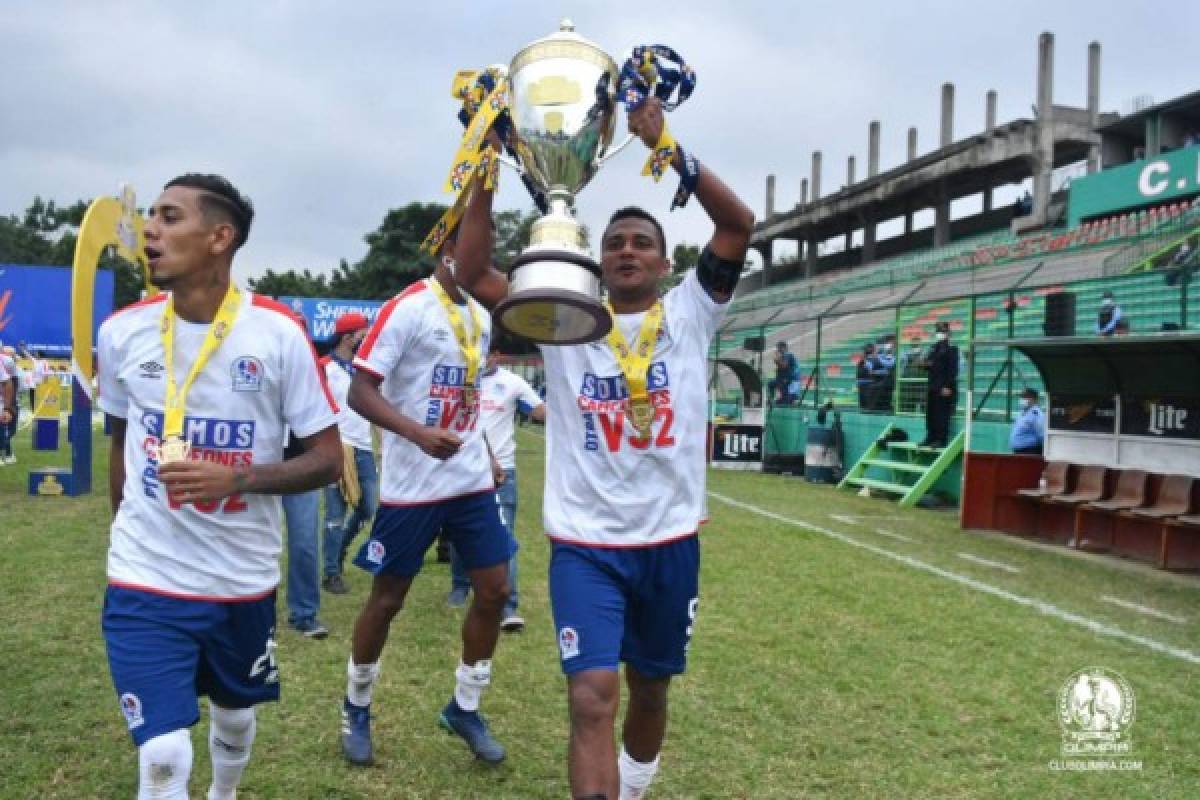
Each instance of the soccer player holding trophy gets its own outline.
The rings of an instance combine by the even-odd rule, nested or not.
[[[494,127],[483,148],[515,151],[529,184],[541,192],[551,213],[535,224],[531,248],[516,259],[510,277],[491,266],[493,231],[490,218],[494,181],[487,176],[464,186],[457,240],[457,281],[485,305],[496,306],[498,324],[543,344],[548,407],[544,524],[552,545],[550,588],[562,669],[567,676],[570,725],[568,764],[571,795],[578,800],[641,798],[655,774],[666,727],[670,678],[683,672],[697,608],[699,561],[698,527],[705,517],[707,351],[742,270],[753,223],[752,211],[706,166],[699,163],[668,132],[664,117],[673,89],[689,92],[695,76],[664,46],[637,48],[620,73],[608,56],[565,24],[560,32],[528,46],[515,57],[506,80],[511,90],[510,115]],[[592,176],[612,137],[614,101],[626,103],[629,131],[652,151],[645,172],[659,178],[668,165],[683,177],[675,205],[695,196],[715,226],[696,268],[661,298],[658,283],[671,271],[662,227],[648,211],[627,207],[616,210],[600,239],[601,259],[597,268],[581,249],[577,224],[569,216],[569,198]],[[630,694],[619,755],[614,741],[621,661]],[[597,299],[600,279],[607,290],[607,303]]]

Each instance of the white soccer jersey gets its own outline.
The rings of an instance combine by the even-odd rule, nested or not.
[[[101,325],[98,344],[99,406],[106,413],[125,419],[125,481],[121,505],[113,522],[108,562],[109,583],[192,599],[235,600],[266,596],[279,582],[278,558],[281,548],[281,502],[279,496],[259,494],[233,495],[216,503],[180,504],[168,495],[158,478],[155,451],[162,433],[165,392],[165,359],[159,331],[165,297],[159,295],[118,311]],[[321,379],[321,373],[306,335],[284,306],[245,291],[231,332],[198,376],[186,398],[184,437],[192,444],[192,458],[234,465],[281,462],[286,427],[306,438],[335,424],[335,407]],[[210,326],[176,319],[175,376],[181,388]]]
[[[483,377],[481,383],[481,421],[493,455],[504,469],[515,469],[515,454],[514,417],[518,408],[526,413],[544,404],[542,399],[522,377],[501,367]]]
[[[19,380],[20,374],[14,358],[5,354],[0,354],[0,370],[2,370],[5,376],[0,381],[7,380]]]
[[[545,531],[552,539],[598,547],[634,547],[660,544],[693,534],[706,516],[705,493],[708,400],[707,389],[707,356],[711,339],[728,305],[715,303],[701,287],[693,271],[665,295],[663,328],[650,363],[648,389],[656,410],[651,435],[643,440],[625,419],[624,405],[628,390],[615,357],[605,339],[580,346],[542,346],[547,385],[547,448],[544,518]],[[635,341],[644,313],[617,315],[617,322],[627,342]]]
[[[425,426],[447,429],[464,440],[459,452],[444,461],[428,456],[416,444],[390,431],[383,431],[382,445],[381,504],[397,506],[421,505],[494,489],[493,478],[479,420],[479,400],[470,408],[464,407],[462,394],[467,369],[446,313],[427,281],[416,282],[384,305],[358,352],[353,365],[382,379],[381,392],[388,403],[400,413]],[[481,322],[481,353],[487,353],[490,334],[490,314],[472,298],[468,298]],[[474,329],[471,316],[465,305],[458,308],[469,336]]]
[[[349,370],[334,358],[330,357],[324,363],[325,374],[330,391],[339,408],[337,419],[340,436],[343,442],[359,449],[372,451],[371,426],[369,422],[350,408],[347,401],[352,377]]]
[[[0,383],[10,380],[11,376],[8,371],[7,366],[3,357],[0,357]]]

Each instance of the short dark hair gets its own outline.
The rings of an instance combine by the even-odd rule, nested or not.
[[[196,189],[201,192],[200,202],[203,213],[207,216],[220,215],[232,222],[236,231],[234,250],[238,249],[246,242],[254,216],[254,209],[250,200],[245,196],[224,177],[216,174],[187,173],[170,180],[163,188],[179,187]]]
[[[660,254],[666,257],[666,243],[665,234],[661,225],[655,217],[640,207],[628,206],[617,210],[612,215],[608,223],[608,227],[623,219],[633,218],[640,219],[650,222],[658,233]]]

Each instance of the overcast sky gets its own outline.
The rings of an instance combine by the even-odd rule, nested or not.
[[[903,159],[907,127],[919,127],[919,151],[925,153],[936,140],[940,84],[957,83],[955,137],[982,129],[985,91],[998,90],[1000,122],[1027,115],[1035,97],[1036,39],[1043,29],[1056,33],[1055,103],[1084,106],[1087,43],[1103,43],[1102,110],[1126,112],[1133,96],[1150,93],[1158,102],[1198,88],[1195,51],[1200,5],[1190,1],[1148,7],[1127,1],[963,3],[959,2],[692,2],[672,4],[609,2],[404,3],[362,0],[337,2],[21,2],[4,0],[0,31],[5,78],[0,84],[0,214],[20,213],[35,194],[64,203],[111,192],[124,180],[134,185],[144,206],[167,180],[182,171],[223,173],[252,198],[258,211],[254,230],[236,265],[238,277],[287,268],[331,269],[341,257],[353,261],[365,253],[364,235],[378,226],[386,210],[414,201],[447,201],[440,188],[461,131],[448,90],[455,70],[508,61],[521,46],[556,29],[560,16],[570,16],[581,32],[619,58],[635,43],[661,42],[675,46],[699,74],[696,93],[669,121],[678,138],[731,184],[761,216],[766,174],[778,174],[778,207],[795,203],[814,148],[825,151],[825,193],[844,183],[847,156],[855,153],[863,176],[868,121],[883,121],[882,169]],[[616,206],[637,203],[661,215],[670,242],[706,240],[710,229],[697,203],[668,215],[674,179],[656,186],[638,175],[644,153],[638,145],[615,158],[579,197],[580,218],[596,231]],[[532,207],[514,175],[507,173],[497,207]]]

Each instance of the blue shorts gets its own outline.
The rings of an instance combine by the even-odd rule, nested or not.
[[[279,700],[279,673],[275,658],[275,594],[245,602],[214,602],[175,598],[124,587],[108,586],[105,597],[102,625],[114,688],[133,740],[137,746],[156,736],[195,725],[199,718],[198,696],[207,695],[218,705],[230,709],[246,708],[262,702]]]
[[[354,561],[355,565],[374,575],[383,574],[411,578],[420,573],[425,553],[443,529],[467,571],[505,564],[515,552],[511,538],[501,518],[495,492],[490,490],[428,504],[409,506],[381,506],[376,514],[370,537],[362,545]]]
[[[563,672],[568,675],[588,669],[616,670],[622,660],[646,677],[659,678],[683,673],[698,602],[699,552],[698,535],[661,545],[641,548],[608,549],[553,542],[549,574],[549,586]]]

